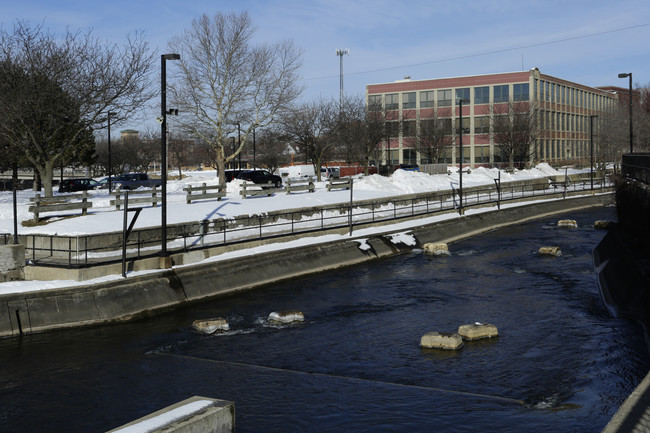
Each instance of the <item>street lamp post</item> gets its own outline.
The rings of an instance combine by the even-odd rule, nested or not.
[[[162,197],[161,210],[161,232],[162,241],[161,248],[161,268],[168,268],[171,264],[168,259],[167,254],[167,207],[166,194],[167,172],[166,129],[166,118],[167,114],[166,103],[166,60],[180,60],[180,54],[163,54],[161,57],[161,144],[161,193]]]
[[[238,155],[239,164],[239,168],[241,171],[242,166],[241,165],[241,153],[242,153],[240,148],[241,146],[240,128],[240,124],[241,123],[237,122],[238,132],[238,141],[237,143],[239,151],[239,157]]]
[[[109,194],[112,190],[112,170],[111,147],[111,116],[118,113],[108,111],[107,115],[108,127],[108,184]]]
[[[620,78],[629,78],[629,96],[628,94],[629,102],[629,137],[630,153],[633,153],[633,135],[632,112],[632,72],[628,73],[619,73],[618,76]]]
[[[462,177],[463,171],[462,167],[463,161],[463,108],[463,101],[462,97],[459,101],[459,115],[460,119],[459,132],[459,143],[460,159],[459,168],[460,166],[459,175],[459,212],[462,216],[463,212],[463,201],[462,192],[463,184]]]
[[[231,137],[232,141],[233,153],[232,166],[233,170],[236,169],[236,162],[234,156],[235,151],[236,153],[236,146],[235,137]]]
[[[256,168],[256,148],[255,129],[255,125],[253,125],[253,166],[253,170],[257,169]]]
[[[596,115],[590,115],[590,170],[591,190],[593,190],[594,174],[594,152],[593,131],[593,122],[594,118],[599,117]]]

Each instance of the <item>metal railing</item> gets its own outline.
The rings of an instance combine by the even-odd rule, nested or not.
[[[458,189],[405,198],[395,197],[383,201],[369,200],[297,210],[289,210],[245,217],[215,219],[168,226],[167,251],[171,254],[207,248],[335,229],[353,229],[376,223],[393,221],[459,210]],[[37,235],[19,236],[26,247],[26,254],[31,265],[79,268],[122,262],[122,232],[73,236]],[[591,190],[590,179],[579,180],[544,188],[534,184],[518,185],[502,185],[465,188],[463,192],[463,208],[492,205],[531,198],[555,196],[559,199],[570,193]],[[159,255],[161,247],[161,228],[133,229],[126,245],[126,260],[131,261]],[[594,191],[601,190],[611,185],[608,179],[594,179]],[[4,234],[4,243],[12,243],[12,235]]]

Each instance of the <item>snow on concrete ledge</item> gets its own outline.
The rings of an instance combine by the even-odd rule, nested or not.
[[[110,431],[109,433],[153,433],[158,432],[179,433],[199,431],[213,433],[232,433],[235,427],[234,410],[234,403],[227,401],[195,396],[130,423],[124,426]]]
[[[399,233],[395,233],[389,234],[385,237],[389,238],[392,243],[396,245],[402,244],[408,246],[413,247],[417,245],[417,241],[414,235],[410,232],[403,232]]]

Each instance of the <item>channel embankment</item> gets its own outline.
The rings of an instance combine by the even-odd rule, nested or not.
[[[350,236],[338,241],[321,243],[222,260],[210,260],[188,265],[182,265],[141,275],[62,288],[0,295],[0,337],[6,337],[65,328],[106,324],[138,319],[208,299],[232,294],[264,285],[303,275],[315,273],[386,257],[411,249],[413,245],[402,244],[391,237],[391,226],[386,226],[385,231],[369,236]],[[451,242],[493,229],[555,214],[567,215],[571,211],[614,203],[614,196],[610,193],[551,200],[544,200],[512,207],[469,214],[430,224],[414,223],[408,230],[417,247],[429,242]],[[181,257],[175,257],[174,264],[188,263]]]

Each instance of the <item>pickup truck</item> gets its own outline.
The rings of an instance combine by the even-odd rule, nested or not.
[[[150,188],[154,188],[159,187],[163,184],[161,179],[150,179],[146,173],[126,173],[118,176],[112,181],[112,185],[116,188],[119,188],[123,190],[131,190],[136,189],[141,187]]]

